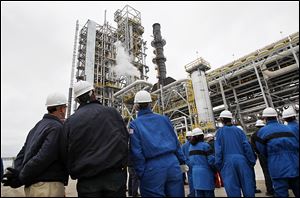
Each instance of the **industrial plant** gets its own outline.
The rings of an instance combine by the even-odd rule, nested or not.
[[[146,64],[146,51],[150,46],[146,47],[147,41],[143,40],[144,27],[142,26],[141,13],[127,4],[123,9],[115,11],[114,16],[115,28],[105,19],[102,25],[89,19],[79,30],[79,22],[76,23],[71,80],[69,92],[69,105],[68,116],[75,110],[77,104],[73,102],[72,89],[74,80],[86,80],[94,85],[97,98],[103,105],[115,107],[119,110],[127,124],[136,118],[133,101],[135,93],[143,89],[150,92],[153,100],[152,107],[154,112],[168,116],[172,122],[179,138],[183,140],[186,132],[196,127],[200,128],[206,133],[213,133],[218,127],[218,117],[221,111],[228,109],[233,113],[235,124],[241,125],[246,133],[251,134],[254,130],[255,121],[260,118],[262,110],[267,107],[273,107],[280,113],[285,107],[292,106],[297,109],[299,104],[299,32],[292,34],[285,38],[270,44],[212,71],[209,61],[200,57],[182,66],[187,71],[185,79],[175,79],[167,75],[167,61],[164,55],[164,47],[168,40],[161,31],[160,23],[153,23],[153,38],[149,52],[155,55],[152,61],[155,65],[155,69],[157,73],[157,82],[153,84],[147,81],[149,68]]]

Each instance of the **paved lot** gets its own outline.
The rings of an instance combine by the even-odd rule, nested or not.
[[[264,182],[264,178],[259,162],[257,161],[255,168],[257,184],[257,188],[261,190],[263,192],[255,194],[256,197],[266,197],[265,192],[266,194],[266,190]],[[1,185],[1,197],[24,197],[24,191],[23,187],[15,189],[13,189],[9,187],[5,187]],[[69,184],[66,188],[66,196],[69,197],[77,197],[76,184],[76,180],[71,180],[70,178],[69,183]],[[215,191],[215,196],[218,197],[225,197],[227,196],[224,188],[220,188],[216,188]],[[185,195],[187,195],[189,190],[188,185],[185,185]],[[290,197],[294,197],[293,193],[289,190],[289,195]]]

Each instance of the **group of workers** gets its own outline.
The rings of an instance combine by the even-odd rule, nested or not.
[[[285,125],[278,122],[278,115],[275,109],[269,107],[263,110],[262,116],[264,120],[257,120],[255,125],[258,129],[251,137],[251,143],[247,138],[242,128],[238,126],[233,125],[233,118],[232,113],[227,110],[221,111],[220,118],[223,126],[216,131],[213,149],[204,140],[203,132],[198,128],[196,128],[186,134],[188,140],[182,147],[187,158],[187,162],[190,168],[188,173],[189,187],[190,191],[188,196],[205,197],[213,197],[215,188],[214,183],[214,171],[220,171],[227,196],[232,197],[241,197],[241,191],[244,197],[254,197],[256,192],[256,187],[254,167],[257,155],[263,170],[267,191],[266,196],[289,197],[288,189],[292,189],[295,196],[299,197],[299,125],[296,119],[296,114],[293,108],[284,109],[282,116]]]
[[[149,92],[142,90],[136,93],[134,100],[137,118],[130,122],[128,129],[119,113],[115,108],[101,105],[96,99],[93,86],[85,81],[78,81],[74,86],[74,92],[75,100],[80,104],[76,111],[70,117],[65,120],[67,101],[64,95],[59,93],[50,94],[47,98],[46,103],[48,111],[29,133],[24,145],[14,161],[14,166],[7,169],[2,181],[4,185],[14,188],[25,186],[25,196],[65,196],[65,187],[68,183],[68,178],[77,179],[77,196],[96,197],[102,196],[121,197],[126,197],[127,165],[130,174],[138,187],[142,197],[185,197],[182,173],[187,172],[190,190],[189,197],[214,197],[215,181],[214,179],[216,172],[220,172],[223,181],[227,196],[232,197],[241,196],[241,190],[244,196],[255,197],[255,179],[253,167],[256,163],[256,154],[265,158],[275,196],[288,196],[288,188],[292,189],[295,196],[299,196],[299,123],[290,116],[286,117],[287,126],[279,123],[277,119],[277,112],[271,108],[266,108],[261,116],[265,119],[265,126],[261,127],[249,142],[244,132],[232,124],[232,113],[226,110],[219,115],[223,125],[217,131],[212,145],[204,141],[204,132],[198,127],[187,133],[188,142],[181,146],[170,119],[166,116],[154,113],[151,109],[152,98]],[[132,191],[132,197],[138,194]]]

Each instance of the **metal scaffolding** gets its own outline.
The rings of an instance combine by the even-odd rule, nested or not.
[[[186,70],[191,76],[187,79],[167,81],[165,65],[162,64],[160,69],[166,82],[153,89],[153,85],[147,81],[149,68],[146,64],[146,42],[141,38],[145,28],[141,25],[141,13],[128,5],[114,13],[114,20],[117,24],[117,28],[112,27],[105,19],[104,25],[100,25],[90,20],[79,30],[79,45],[78,50],[76,79],[89,81],[94,84],[97,98],[104,105],[117,107],[127,124],[136,117],[133,100],[136,92],[143,89],[150,92],[153,100],[152,111],[168,116],[172,122],[179,138],[185,137],[185,132],[199,126],[205,133],[214,131],[217,118],[222,110],[227,109],[234,113],[236,123],[241,125],[249,134],[255,130],[254,124],[257,119],[261,117],[262,110],[266,107],[274,107],[280,114],[284,107],[299,105],[299,32],[293,34],[269,45],[210,72],[206,72],[210,67],[206,61],[198,59],[185,66]],[[125,49],[132,58],[131,62],[138,70],[140,75],[133,83],[124,78],[116,76],[112,68],[116,65],[117,50],[115,45],[116,41],[121,41]],[[158,53],[158,57],[165,61],[164,56]],[[161,50],[165,41],[159,45]],[[158,46],[154,45],[156,51]]]
[[[214,111],[215,120],[218,117],[221,111],[227,108],[235,115],[236,123],[241,125],[248,133],[252,133],[255,129],[254,125],[256,120],[261,117],[262,110],[267,107],[274,107],[280,114],[285,106],[294,106],[299,103],[299,32],[298,32],[254,52],[230,63],[207,74],[207,79],[210,93],[210,97]]]
[[[100,25],[91,20],[88,20],[79,33],[79,45],[77,59],[77,65],[76,80],[84,80],[88,81],[94,85],[97,99],[104,105],[109,106],[114,106],[113,97],[112,95],[131,83],[125,76],[118,77],[112,69],[116,64],[116,57],[117,55],[115,43],[119,40],[124,45],[128,54],[132,59],[131,63],[139,70],[140,74],[135,80],[142,79],[148,79],[147,74],[149,70],[148,66],[146,66],[146,56],[145,52],[146,48],[146,42],[143,41],[142,36],[144,29],[141,23],[141,17],[140,12],[127,5],[121,10],[117,10],[114,14],[114,19],[117,24],[117,29],[107,23],[105,15],[104,25]]]
[[[134,58],[133,64],[137,67],[140,72],[140,79],[144,79],[147,80],[149,76],[145,75],[149,72],[149,67],[145,63],[146,54],[145,52],[147,48],[146,43],[142,38],[144,32],[144,28],[141,24],[141,13],[137,10],[128,5],[127,5],[121,10],[117,10],[114,14],[114,20],[117,24],[117,32],[118,38],[125,46],[125,48]]]

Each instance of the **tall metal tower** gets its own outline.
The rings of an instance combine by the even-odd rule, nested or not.
[[[137,10],[128,5],[127,5],[121,10],[117,10],[114,14],[114,21],[117,22],[117,32],[118,38],[125,46],[125,48],[133,58],[133,64],[137,67],[140,72],[140,79],[148,80],[148,76],[146,75],[149,71],[149,67],[145,65],[145,61],[146,55],[145,51],[146,49],[146,42],[141,38],[144,32],[144,28],[141,24],[141,13]]]
[[[72,65],[71,74],[70,84],[68,98],[68,102],[67,119],[70,116],[72,107],[72,96],[73,90],[74,74],[75,66],[76,56],[77,42],[79,26],[79,22],[77,19],[76,24],[75,35],[73,51]]]
[[[209,63],[202,58],[197,58],[196,60],[190,63],[185,66],[186,71],[190,74],[192,82],[194,93],[195,100],[198,114],[198,120],[199,124],[202,129],[213,129],[215,128],[214,123],[214,117],[211,102],[210,100],[208,87],[205,72],[211,68]]]
[[[117,22],[117,29],[107,23],[105,15],[104,25],[100,25],[89,19],[80,31],[79,38],[79,44],[77,60],[77,65],[76,80],[86,80],[94,85],[97,99],[104,105],[111,106],[115,106],[113,99],[113,94],[115,93],[132,82],[127,80],[121,76],[117,76],[113,70],[113,68],[116,64],[117,51],[115,43],[120,40],[131,58],[131,64],[138,69],[140,76],[136,79],[147,79],[147,72],[149,71],[149,67],[145,65],[146,60],[146,56],[145,52],[146,48],[146,42],[143,41],[142,36],[144,29],[141,25],[141,16],[140,12],[127,5],[121,10],[117,10],[114,15],[114,21]]]
[[[163,52],[163,47],[166,43],[167,42],[163,39],[162,38],[160,29],[160,25],[159,23],[155,23],[154,25],[153,23],[153,35],[154,39],[151,43],[151,46],[155,48],[154,53],[156,56],[153,60],[152,59],[153,63],[157,65],[156,69],[158,73],[157,78],[158,76],[159,84],[163,86],[165,85],[166,73],[166,67],[165,63],[166,59]]]

